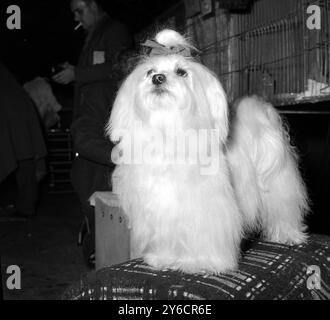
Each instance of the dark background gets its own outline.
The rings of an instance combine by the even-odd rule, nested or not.
[[[38,76],[47,76],[52,66],[63,61],[68,61],[74,64],[77,59],[83,40],[84,32],[82,28],[77,31],[72,30],[77,24],[74,20],[70,8],[70,0],[23,0],[15,1],[1,0],[0,9],[0,58],[11,70],[18,78],[20,82],[24,82]],[[179,1],[175,0],[113,0],[109,1],[101,0],[100,3],[111,16],[125,23],[133,34],[152,23],[153,19],[158,15]],[[6,26],[6,21],[9,16],[6,12],[8,6],[13,4],[17,5],[21,8],[22,26],[22,30],[8,30]]]

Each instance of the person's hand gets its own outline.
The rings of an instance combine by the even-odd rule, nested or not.
[[[60,72],[54,75],[52,78],[55,82],[65,85],[75,81],[75,67],[66,62],[62,65],[64,69]]]

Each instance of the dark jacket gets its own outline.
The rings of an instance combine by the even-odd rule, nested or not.
[[[0,182],[5,179],[8,175],[16,169],[18,161],[33,159],[38,160],[46,156],[47,152],[37,112],[33,103],[25,91],[15,78],[4,65],[0,61]]]
[[[86,42],[80,57],[79,62],[76,68],[76,79],[74,113],[73,122],[71,128],[75,152],[80,155],[74,160],[72,171],[72,183],[82,203],[85,205],[90,195],[96,191],[104,191],[110,189],[110,175],[113,168],[110,155],[113,146],[108,137],[105,136],[105,126],[110,117],[111,109],[116,93],[118,86],[118,73],[115,68],[116,60],[120,52],[128,48],[132,45],[132,39],[125,26],[105,15],[87,37]]]

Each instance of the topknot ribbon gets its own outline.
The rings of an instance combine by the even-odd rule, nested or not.
[[[191,57],[191,54],[189,49],[185,47],[180,45],[176,46],[167,47],[153,40],[147,40],[146,42],[141,45],[151,49],[149,56],[170,55],[177,54],[181,55],[185,57]]]

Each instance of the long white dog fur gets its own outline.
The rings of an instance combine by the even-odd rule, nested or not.
[[[307,239],[303,219],[308,209],[308,200],[306,190],[298,169],[296,153],[290,144],[287,132],[276,109],[270,104],[255,96],[243,98],[235,107],[235,114],[229,138],[228,106],[225,93],[218,79],[211,71],[187,55],[192,48],[186,39],[173,30],[163,30],[157,34],[155,39],[164,53],[146,56],[122,84],[114,103],[107,130],[111,140],[118,143],[116,147],[118,164],[114,173],[118,180],[118,191],[120,202],[128,218],[131,229],[133,258],[142,256],[146,262],[157,269],[168,268],[190,273],[219,273],[237,268],[240,255],[240,243],[246,231],[261,230],[266,240],[298,245]],[[207,132],[207,139],[194,151],[196,144],[190,144],[182,153],[207,151],[209,162],[217,164],[214,172],[205,174],[202,170],[205,166],[199,158],[194,162],[184,161],[179,163],[169,152],[173,137],[182,135],[189,130]],[[150,148],[149,161],[141,161],[132,150],[138,146],[144,150]],[[160,143],[148,139],[157,131],[165,139]],[[129,155],[131,162],[119,160]]]

